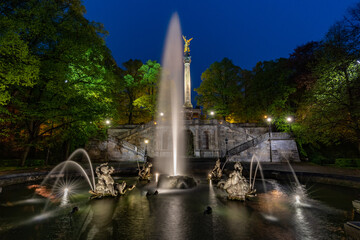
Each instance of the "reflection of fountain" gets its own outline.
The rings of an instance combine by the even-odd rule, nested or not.
[[[164,114],[157,120],[157,132],[158,142],[163,142],[167,141],[172,143],[171,151],[173,160],[171,165],[167,164],[168,158],[161,158],[157,159],[158,164],[161,172],[164,172],[168,175],[162,175],[159,179],[158,186],[166,186],[172,188],[185,188],[194,186],[195,180],[190,180],[190,177],[179,175],[185,173],[185,168],[183,159],[185,155],[184,152],[185,141],[184,137],[183,108],[183,91],[180,91],[184,88],[183,75],[183,59],[182,38],[179,19],[177,14],[174,14],[170,22],[166,39],[163,58],[163,65],[159,90],[158,111]],[[168,132],[172,134],[170,139],[164,139],[164,136],[168,136]],[[168,166],[165,170],[164,166]],[[169,132],[169,126],[171,130]]]
[[[247,198],[245,197],[250,197],[255,195],[256,190],[250,188],[250,186],[246,179],[242,174],[243,166],[239,163],[235,163],[234,168],[234,172],[230,173],[229,178],[226,182],[224,181],[219,182],[218,186],[224,189],[228,194],[228,199],[233,200],[239,200],[243,201]]]

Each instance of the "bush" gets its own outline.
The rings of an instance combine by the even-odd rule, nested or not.
[[[0,167],[16,166],[18,165],[20,160],[18,159],[1,159],[0,162]]]
[[[27,166],[37,166],[35,167],[39,166],[43,166],[45,164],[45,160],[43,159],[30,159],[26,162],[28,162]]]
[[[334,163],[333,160],[326,157],[318,153],[314,154],[312,154],[314,155],[310,157],[310,161],[316,164],[322,165],[325,164],[332,164]]]
[[[360,167],[360,158],[337,158],[335,161],[335,165],[339,167]]]

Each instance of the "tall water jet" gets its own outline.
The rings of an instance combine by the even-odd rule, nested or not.
[[[158,143],[165,145],[163,142],[170,143],[172,149],[169,149],[172,156],[172,164],[163,161],[169,161],[169,158],[162,158],[158,160],[161,166],[166,166],[165,169],[160,169],[170,175],[176,176],[184,173],[184,141],[183,104],[183,54],[182,41],[180,24],[178,14],[174,13],[172,17],[168,28],[162,61],[163,70],[162,71],[159,91],[158,106],[158,113],[163,113],[157,120],[157,131]],[[168,136],[170,132],[172,136]]]

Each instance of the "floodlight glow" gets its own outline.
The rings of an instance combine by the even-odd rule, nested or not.
[[[292,122],[292,118],[291,117],[287,117],[286,121],[287,119],[287,122]]]
[[[164,113],[162,112],[160,112],[160,116],[164,116]]]
[[[215,114],[214,111],[211,111],[210,114],[211,115],[213,116]]]
[[[106,124],[110,124],[110,120],[106,120]]]
[[[267,117],[267,121],[270,122],[273,120],[269,117],[268,119]]]
[[[147,140],[146,138],[144,141],[145,144],[148,144],[149,142],[148,138]]]

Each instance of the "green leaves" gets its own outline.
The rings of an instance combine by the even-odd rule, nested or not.
[[[29,51],[28,47],[25,42],[21,40],[19,35],[13,32],[6,32],[0,39],[0,105],[4,105],[11,100],[11,95],[13,87],[22,86],[33,86],[38,79],[39,75],[39,62],[37,57],[32,55]]]
[[[220,62],[216,62],[211,65],[201,76],[202,82],[199,88],[194,90],[199,94],[197,98],[199,105],[203,106],[205,111],[214,110],[218,116],[224,118],[230,115],[235,113],[237,108],[241,107],[241,103],[243,98],[243,95],[241,91],[242,86],[241,69],[233,64],[231,60],[225,58]]]
[[[6,104],[7,112],[3,111],[1,117],[6,126],[10,126],[15,130],[13,134],[20,136],[18,143],[22,147],[30,146],[38,148],[44,145],[52,146],[56,136],[63,141],[70,141],[65,137],[74,138],[87,138],[95,132],[86,126],[91,122],[100,124],[106,117],[111,117],[113,108],[111,94],[114,84],[114,75],[115,63],[109,51],[105,45],[103,37],[106,33],[101,24],[91,23],[83,17],[84,9],[80,1],[41,1],[33,0],[25,1],[8,1],[7,8],[0,8],[0,26],[6,26],[6,31],[0,29],[0,104]]]
[[[125,123],[124,114],[127,118],[127,123],[131,124],[135,122],[136,123],[146,122],[152,120],[154,117],[156,109],[157,91],[158,84],[160,73],[160,64],[155,61],[148,60],[146,64],[142,64],[141,60],[130,60],[122,64],[126,69],[119,72],[119,81],[123,84],[119,84],[121,91],[115,94],[119,102],[121,102],[118,106],[118,116],[119,122]]]

